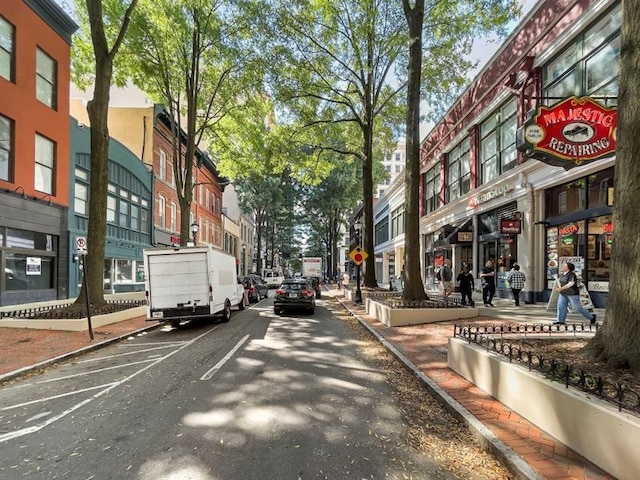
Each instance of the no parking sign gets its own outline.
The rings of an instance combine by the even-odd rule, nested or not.
[[[76,245],[77,253],[80,255],[86,255],[87,253],[87,241],[86,237],[77,237],[76,240]]]

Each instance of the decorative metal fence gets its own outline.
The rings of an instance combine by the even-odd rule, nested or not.
[[[65,308],[69,307],[74,304],[73,300],[68,302],[28,308],[22,308],[14,310],[0,311],[0,319],[5,318],[28,319],[37,318],[42,315],[55,312],[55,310],[59,310],[63,313]],[[119,300],[110,300],[106,302],[109,305],[117,305],[121,307],[120,310],[123,310],[140,306],[146,305],[146,300],[117,299]],[[62,318],[55,315],[50,315],[50,318]]]
[[[519,345],[515,336],[520,336],[548,334],[567,335],[597,331],[598,325],[578,324],[557,325],[541,324],[507,324],[503,325],[455,325],[454,330],[454,336],[464,338],[469,342],[508,358],[510,362],[514,362],[541,373],[548,379],[564,384],[567,388],[571,386],[617,406],[619,411],[625,410],[640,416],[640,391],[623,382],[611,382],[601,376],[585,370],[575,368],[571,365],[554,358],[548,358],[541,354]]]

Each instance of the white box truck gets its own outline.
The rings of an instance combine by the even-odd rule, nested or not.
[[[302,277],[322,277],[322,257],[303,257],[302,262]]]
[[[243,286],[237,281],[236,258],[212,247],[183,247],[179,248],[153,248],[144,250],[144,263],[147,306],[147,320],[155,320],[163,322],[170,322],[174,326],[178,326],[182,320],[219,315],[224,323],[229,321],[232,306],[237,306],[240,310],[244,309],[243,294]]]

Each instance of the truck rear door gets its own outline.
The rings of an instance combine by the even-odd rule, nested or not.
[[[175,308],[183,306],[207,305],[209,300],[209,285],[206,252],[192,252],[182,251],[165,254],[153,255],[148,255],[148,275],[150,299],[150,305],[151,309]]]

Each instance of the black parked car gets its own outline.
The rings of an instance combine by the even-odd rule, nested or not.
[[[267,298],[269,289],[268,285],[260,276],[252,274],[247,275],[239,277],[239,281],[249,290],[248,297],[250,302],[257,302],[264,298]]]
[[[306,309],[309,313],[313,314],[315,310],[315,292],[307,279],[297,278],[284,279],[282,284],[276,289],[274,301],[274,313],[279,315],[286,309]]]

